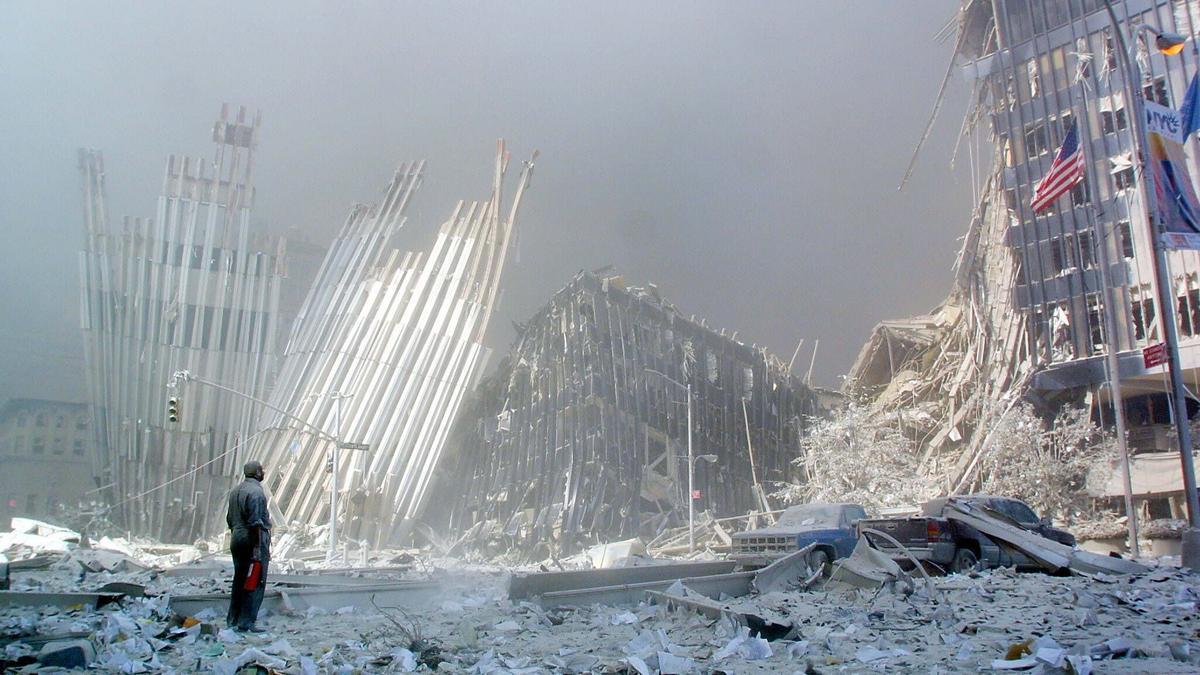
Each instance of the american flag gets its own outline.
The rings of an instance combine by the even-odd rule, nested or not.
[[[1031,207],[1035,213],[1046,209],[1084,178],[1085,159],[1079,141],[1077,130],[1077,125],[1074,121],[1046,174],[1036,187],[1031,203]]]

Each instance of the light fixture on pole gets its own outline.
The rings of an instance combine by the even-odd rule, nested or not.
[[[1125,94],[1128,101],[1134,106],[1132,124],[1135,157],[1141,178],[1142,204],[1145,210],[1153,256],[1153,264],[1173,400],[1173,415],[1176,428],[1187,513],[1188,527],[1183,536],[1183,566],[1195,569],[1200,567],[1200,534],[1197,530],[1200,507],[1198,503],[1186,398],[1179,353],[1173,289],[1167,269],[1166,255],[1162,239],[1163,223],[1159,220],[1155,176],[1148,165],[1148,147],[1144,98],[1136,88],[1141,83],[1140,70],[1129,54],[1128,42],[1110,0],[1103,0],[1117,43],[1118,55],[1123,67]],[[1154,35],[1156,48],[1166,54],[1179,54],[1186,39],[1176,34],[1163,32],[1143,24],[1137,27]]]
[[[689,554],[694,552],[695,547],[694,534],[694,465],[692,435],[692,400],[690,383],[683,384],[661,372],[647,367],[646,372],[655,374],[674,384],[685,388],[687,400],[687,446],[688,478],[688,528]]]
[[[334,428],[333,435],[334,439],[331,457],[330,488],[330,512],[328,560],[332,563],[337,557],[338,536],[337,525],[339,495],[338,490],[338,476],[340,464],[340,450],[342,445],[341,434],[341,403],[343,399],[351,398],[354,394],[343,394],[337,390],[327,394],[334,400]]]
[[[689,454],[687,458],[689,491],[688,501],[689,507],[689,554],[694,553],[695,548],[694,523],[694,505],[698,496],[694,488],[694,479],[695,465],[696,461],[705,461],[709,463],[716,463],[718,459],[717,455],[710,454],[698,455]]]

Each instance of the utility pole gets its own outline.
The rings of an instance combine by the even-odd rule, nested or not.
[[[690,382],[686,384],[687,436],[688,485],[689,555],[695,552],[694,504],[695,500],[694,481],[694,460],[692,434],[692,421],[693,408]]]
[[[333,562],[337,557],[338,535],[337,529],[338,507],[338,475],[340,463],[341,433],[341,401],[346,398],[351,398],[354,394],[343,394],[335,390],[328,395],[334,400],[334,440],[331,458],[330,505],[330,515],[328,561]]]
[[[179,382],[194,382],[215,388],[252,401],[302,425],[315,433],[319,437],[332,442],[333,447],[330,459],[331,471],[329,543],[328,557],[330,561],[335,560],[338,540],[337,526],[338,486],[337,482],[338,476],[337,470],[340,457],[340,450],[343,444],[341,438],[341,400],[351,398],[354,394],[345,394],[335,391],[328,394],[335,402],[334,415],[334,432],[331,436],[321,428],[282,409],[278,408],[263,400],[209,380],[194,375],[187,370],[175,371],[167,387],[176,387]],[[367,450],[369,446],[360,443],[348,444],[354,450]]]
[[[659,371],[647,368],[646,372],[655,374],[672,383],[685,388],[687,397],[687,455],[688,477],[688,528],[689,554],[694,553],[695,547],[694,510],[694,462],[692,428],[692,401],[690,381],[685,385]]]
[[[1146,214],[1153,257],[1157,293],[1172,393],[1174,418],[1180,455],[1184,494],[1187,505],[1188,528],[1183,532],[1182,565],[1194,569],[1200,569],[1200,532],[1196,529],[1200,522],[1200,507],[1198,503],[1185,391],[1179,354],[1174,293],[1167,267],[1166,253],[1163,240],[1164,225],[1159,218],[1154,172],[1149,164],[1149,160],[1144,99],[1137,88],[1141,81],[1139,68],[1129,54],[1127,39],[1110,0],[1103,0],[1117,41],[1119,56],[1123,66],[1125,94],[1134,111],[1132,125],[1136,160],[1141,178],[1142,201]],[[1161,49],[1161,43],[1173,37],[1154,30]],[[1142,28],[1153,30],[1143,23]]]

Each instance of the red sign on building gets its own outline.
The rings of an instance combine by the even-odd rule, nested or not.
[[[701,491],[699,490],[693,490],[692,495],[692,500],[696,500],[701,498]]]
[[[1167,355],[1165,342],[1146,346],[1143,350],[1143,359],[1145,368],[1150,368],[1167,363]]]

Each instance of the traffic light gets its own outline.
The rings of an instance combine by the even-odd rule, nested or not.
[[[180,401],[178,397],[172,397],[168,399],[167,412],[167,420],[171,423],[176,423],[179,421],[180,413]]]

